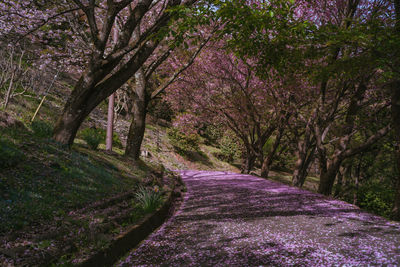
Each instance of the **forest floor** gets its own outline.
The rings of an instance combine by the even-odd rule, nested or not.
[[[390,221],[363,211],[353,205],[317,194],[258,177],[227,172],[195,171],[180,171],[187,188],[183,203],[180,208],[161,228],[146,239],[139,247],[132,251],[116,265],[121,266],[256,266],[260,265],[275,266],[330,266],[334,265],[355,266],[398,266],[400,262],[400,223]]]

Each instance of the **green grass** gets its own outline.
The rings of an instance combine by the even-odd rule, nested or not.
[[[28,225],[41,223],[40,221],[52,219],[56,215],[65,214],[67,211],[121,192],[126,191],[137,185],[140,179],[150,168],[144,163],[133,165],[119,157],[112,156],[100,151],[90,151],[79,146],[71,150],[65,149],[41,134],[31,132],[1,129],[0,150],[7,160],[7,164],[3,163],[0,167],[0,233],[18,229]]]
[[[140,187],[136,194],[135,193],[136,199],[145,213],[150,213],[154,211],[161,205],[162,201],[162,195],[160,191],[156,191],[147,189],[143,187]]]

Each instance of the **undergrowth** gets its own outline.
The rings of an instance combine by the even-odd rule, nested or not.
[[[140,187],[138,191],[135,193],[136,199],[145,213],[150,213],[154,211],[161,205],[162,201],[162,195],[160,191],[156,188],[152,190],[142,187]]]
[[[95,158],[87,154],[82,154],[74,150],[67,150],[55,142],[43,137],[48,137],[50,132],[47,123],[38,122],[31,124],[32,132],[0,129],[0,233],[18,229],[28,225],[35,224],[66,213],[69,210],[80,207],[88,203],[99,200],[117,193],[126,191],[138,184],[139,179],[131,176],[121,175],[118,168],[104,158],[100,157]],[[136,174],[139,176],[144,175],[145,171],[138,169]]]

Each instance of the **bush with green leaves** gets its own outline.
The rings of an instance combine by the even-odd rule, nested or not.
[[[160,191],[156,190],[147,189],[143,187],[139,187],[138,191],[135,194],[136,199],[137,201],[140,205],[142,209],[145,213],[149,213],[154,211],[161,205],[162,201],[162,195]]]
[[[221,150],[221,152],[216,156],[220,159],[229,162],[233,162],[238,159],[240,158],[241,149],[240,148],[239,141],[233,135],[227,134],[226,133],[219,141],[219,146]]]
[[[385,217],[390,217],[391,213],[392,204],[394,199],[394,192],[393,188],[384,183],[380,183],[379,181],[373,181],[363,185],[359,188],[358,197],[358,202],[360,207],[366,210]]]
[[[99,144],[105,144],[106,140],[106,131],[105,129],[97,128],[87,128],[83,130],[82,130],[79,135],[82,139],[86,141],[89,146],[93,149],[97,149],[98,145],[94,148],[90,145],[89,144],[86,139],[91,135],[97,137],[92,141],[90,140],[89,142],[93,142],[93,145],[95,145],[95,140],[100,139]],[[120,148],[124,148],[123,147],[122,143],[117,133],[113,131],[113,146]],[[92,130],[86,130],[88,129],[94,129]],[[93,139],[90,136],[89,139]]]
[[[191,151],[196,152],[200,151],[199,145],[200,141],[200,138],[198,134],[194,133],[185,133],[176,128],[172,128],[167,131],[168,137],[172,146],[173,146],[178,153],[183,153]]]
[[[209,144],[217,144],[220,139],[224,136],[224,130],[220,127],[218,127],[213,125],[210,125],[206,126],[202,133],[202,135],[205,139],[205,141]]]
[[[52,125],[48,122],[42,121],[38,120],[40,121],[33,121],[31,124],[31,128],[35,136],[42,138],[49,138],[51,137],[53,133],[53,129]]]
[[[0,139],[0,168],[4,168],[11,167],[15,165],[19,162],[20,162],[24,155],[23,154],[13,143],[5,139]]]
[[[86,128],[82,130],[80,134],[81,137],[87,144],[91,149],[96,150],[101,142],[104,140],[104,136],[101,129],[93,128]]]

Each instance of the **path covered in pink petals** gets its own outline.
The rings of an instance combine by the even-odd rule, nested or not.
[[[187,187],[183,203],[177,212],[159,229],[151,235],[116,266],[290,266],[400,266],[400,223],[392,222],[362,211],[353,205],[289,186],[252,176],[225,172],[193,171],[182,171],[181,174]]]

